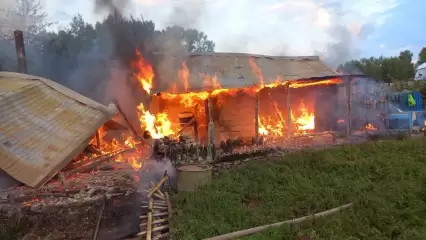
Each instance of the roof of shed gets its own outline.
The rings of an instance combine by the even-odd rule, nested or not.
[[[175,55],[166,53],[153,53],[159,63],[156,64],[155,73],[156,74],[153,88],[153,92],[166,92],[171,88],[172,84],[176,84],[178,92],[183,92],[184,89],[178,73],[182,68],[182,62],[186,63],[189,71],[188,83],[189,87],[188,91],[200,91],[205,89],[204,82],[205,76],[216,76],[218,82],[222,88],[241,88],[259,85],[260,81],[255,71],[249,62],[254,61],[262,73],[264,84],[272,83],[277,81],[300,80],[306,80],[316,78],[339,77],[338,73],[330,69],[327,65],[322,62],[318,56],[306,56],[292,57],[274,56],[256,55],[240,53],[191,53]]]
[[[5,72],[0,72],[0,130],[0,168],[19,181],[31,187],[40,187],[66,165],[85,148],[98,128],[105,122],[118,112],[115,105],[105,106],[81,95],[50,80],[24,74]]]

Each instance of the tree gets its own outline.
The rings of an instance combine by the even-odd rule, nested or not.
[[[423,47],[419,53],[418,58],[418,60],[416,64],[417,66],[421,64],[426,62],[426,47]]]
[[[14,8],[6,9],[5,18],[0,22],[2,31],[1,34],[3,39],[13,39],[13,31],[17,29],[22,30],[25,34],[25,40],[24,38],[26,44],[39,43],[43,40],[43,36],[46,32],[46,28],[54,23],[47,21],[47,13],[42,11],[42,6],[40,1],[34,0],[16,0]]]
[[[365,58],[358,60],[354,60],[344,64],[339,69],[344,69],[347,74],[349,69],[356,69],[359,72],[363,73],[372,78],[376,80],[386,82],[404,81],[413,80],[415,71],[414,69],[414,65],[412,62],[413,53],[409,50],[401,51],[398,57],[384,57],[382,56],[377,58],[375,57]]]
[[[157,46],[157,50],[167,52],[177,52],[181,51],[192,52],[213,52],[215,47],[215,43],[213,41],[209,40],[206,34],[195,29],[185,29],[181,27],[177,26],[171,26],[173,27],[168,27],[160,32],[157,37],[158,42]]]

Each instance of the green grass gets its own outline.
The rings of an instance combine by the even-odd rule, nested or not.
[[[341,214],[299,226],[272,229],[243,239],[357,239],[426,239],[426,137],[396,141],[378,141],[356,146],[345,146],[340,148],[292,154],[280,159],[252,162],[244,167],[223,172],[209,185],[194,193],[180,193],[174,197],[174,218],[172,230],[173,239],[201,239],[234,231],[290,219],[333,208],[351,202],[356,203],[354,208]]]

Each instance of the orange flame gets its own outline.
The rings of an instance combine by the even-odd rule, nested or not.
[[[148,111],[144,108],[143,104],[138,105],[139,114],[139,118],[140,122],[144,127],[146,132],[147,131],[148,131],[153,139],[158,139],[167,136],[172,135],[175,133],[172,129],[172,124],[168,117],[169,116],[165,113],[160,113],[155,116]]]
[[[254,73],[258,79],[259,85],[240,89],[228,89],[221,86],[216,75],[200,74],[203,82],[204,91],[198,92],[192,92],[189,85],[190,72],[186,63],[181,62],[181,68],[178,72],[178,78],[184,87],[185,93],[177,94],[178,88],[176,82],[170,85],[169,93],[161,93],[161,98],[167,100],[175,100],[187,108],[192,108],[199,104],[208,98],[226,94],[234,95],[240,91],[253,95],[263,89],[281,87],[297,88],[321,85],[328,85],[340,83],[342,79],[329,79],[312,82],[306,81],[285,81],[278,77],[271,83],[265,84],[265,80],[262,72],[262,68],[256,63],[255,58],[250,58],[249,63]],[[307,108],[302,101],[296,110],[290,112],[291,120],[291,126],[287,126],[287,113],[283,113],[275,105],[275,113],[270,116],[259,115],[259,133],[266,136],[283,136],[288,128],[296,129],[296,133],[303,133],[315,129],[315,118],[314,111]],[[173,125],[167,113],[164,112],[155,114],[151,113],[141,102],[137,108],[141,128],[150,133],[151,137],[155,139],[174,135],[178,132],[177,125]],[[138,80],[142,88],[149,94],[151,94],[154,76],[155,77],[152,65],[147,62],[139,51],[136,51],[137,59],[132,64],[134,75]],[[131,137],[127,137],[123,136],[123,140],[101,141],[102,154],[127,147],[134,147],[137,141]],[[115,161],[121,161],[126,162],[133,166],[135,169],[139,169],[143,164],[135,158],[126,159],[122,156],[118,156]],[[105,134],[101,127],[100,134],[102,140]]]
[[[369,123],[365,126],[365,130],[370,131],[374,131],[378,129],[373,125],[374,124]]]
[[[151,64],[148,64],[145,60],[140,51],[136,50],[136,54],[138,58],[133,64],[133,67],[135,70],[134,76],[137,78],[141,85],[144,90],[149,94],[151,93],[152,85],[154,76],[154,72]]]

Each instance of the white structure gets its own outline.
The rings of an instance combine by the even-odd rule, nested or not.
[[[416,69],[416,71],[415,75],[414,80],[419,80],[421,81],[426,80],[426,63],[424,63],[420,64]]]

